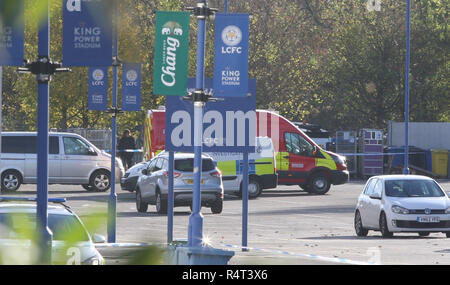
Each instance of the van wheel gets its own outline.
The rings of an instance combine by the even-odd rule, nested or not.
[[[322,172],[318,172],[320,173],[313,174],[313,175],[310,179],[308,184],[309,192],[320,195],[322,195],[326,194],[329,190],[331,185],[330,180],[326,173]]]
[[[4,192],[12,192],[17,191],[20,186],[22,183],[22,178],[21,174],[17,171],[13,170],[6,170],[1,176],[1,191]]]
[[[310,193],[311,191],[309,187],[309,185],[305,184],[299,184],[299,187],[304,191]]]
[[[249,178],[248,185],[248,195],[249,199],[254,199],[260,196],[262,192],[262,188],[258,181],[257,180],[253,178]],[[239,196],[242,198],[243,196],[243,188],[242,190],[243,185],[241,181]]]
[[[98,192],[105,192],[110,188],[111,184],[111,179],[110,174],[108,171],[104,170],[98,170],[91,176],[89,185],[91,186],[91,191]]]
[[[419,236],[424,237],[425,237],[430,235],[430,232],[418,232]]]
[[[158,191],[157,190],[156,197],[156,202],[155,204],[157,213],[160,214],[167,214],[167,205],[168,201],[164,199],[163,200],[162,194]]]
[[[138,212],[143,213],[147,212],[148,208],[148,204],[144,202],[143,202],[140,190],[137,187],[136,192],[136,207]]]
[[[211,212],[214,214],[220,214],[222,212],[223,208],[223,200],[221,199],[216,200],[212,205],[211,208]]]

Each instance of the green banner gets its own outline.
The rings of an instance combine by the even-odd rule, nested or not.
[[[187,96],[188,57],[189,47],[189,30],[190,12],[179,12],[157,11],[156,16],[156,29],[154,57],[154,84],[153,93],[156,95],[164,95]]]

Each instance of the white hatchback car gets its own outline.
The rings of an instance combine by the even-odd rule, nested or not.
[[[436,181],[428,177],[415,175],[383,175],[373,177],[368,180],[358,200],[355,212],[354,223],[355,231],[358,236],[366,236],[369,230],[380,231],[383,237],[391,237],[394,232],[415,232],[422,236],[426,236],[433,232],[444,232],[450,238],[450,200],[448,196]]]

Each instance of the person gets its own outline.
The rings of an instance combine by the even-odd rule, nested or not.
[[[119,155],[126,170],[130,168],[133,164],[133,152],[127,152],[124,150],[134,150],[135,148],[135,141],[131,134],[130,130],[126,129],[125,131],[124,129],[123,135],[120,139],[118,145]]]

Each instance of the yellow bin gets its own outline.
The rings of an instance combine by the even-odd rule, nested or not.
[[[447,170],[448,166],[448,159],[449,155],[448,154],[448,150],[443,150],[433,149],[431,150],[432,160],[432,172],[433,172],[437,174],[442,178],[446,178],[448,174]]]

